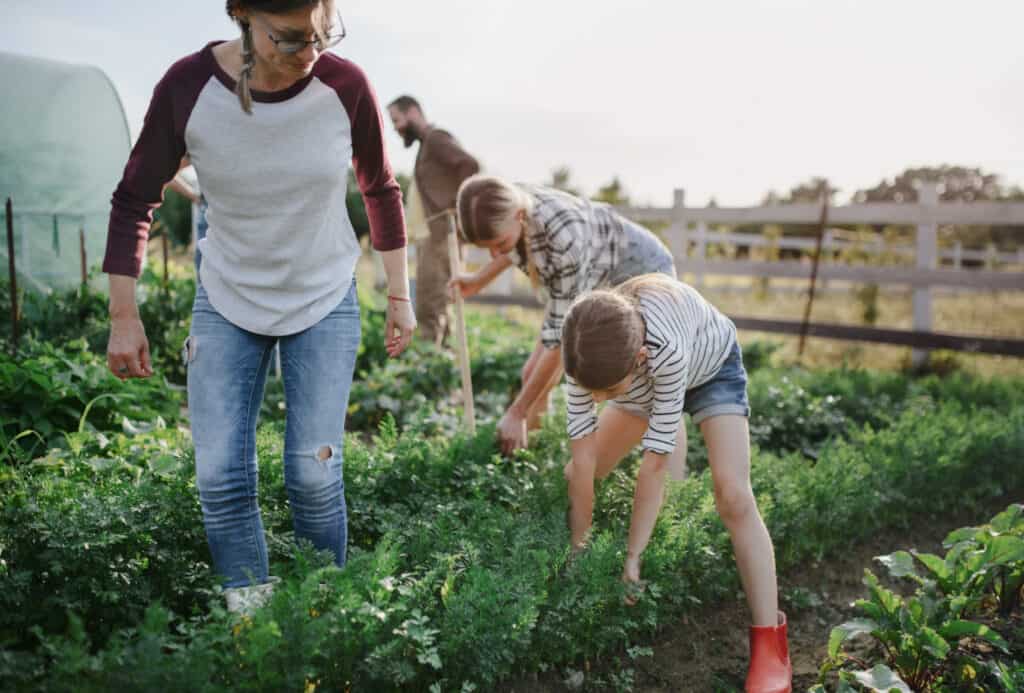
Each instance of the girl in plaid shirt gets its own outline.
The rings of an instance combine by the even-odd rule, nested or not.
[[[624,218],[607,204],[594,202],[552,188],[510,183],[492,176],[474,175],[461,184],[457,199],[458,223],[464,237],[469,243],[488,249],[499,262],[490,264],[482,276],[465,275],[450,282],[466,296],[472,295],[507,266],[516,263],[547,296],[546,312],[538,341],[522,372],[523,387],[497,426],[504,453],[527,445],[527,428],[535,428],[547,408],[549,391],[561,380],[561,336],[563,320],[571,302],[591,289],[614,286],[643,273],[661,273],[675,277],[674,263],[668,249],[650,232]]]

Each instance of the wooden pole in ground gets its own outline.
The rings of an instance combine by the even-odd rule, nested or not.
[[[916,230],[916,249],[915,264],[917,268],[932,270],[937,268],[937,234],[938,226],[934,219],[939,201],[938,183],[928,182],[921,185],[918,191],[919,205],[921,212],[919,223]],[[912,299],[913,321],[913,330],[927,332],[932,330],[932,294],[930,286],[915,287]],[[923,349],[913,349],[911,355],[912,366],[916,369],[923,369],[929,363],[930,351]]]
[[[5,207],[7,240],[9,263],[9,273],[11,304],[12,336],[12,350],[16,351],[19,339],[19,318],[14,239],[13,215],[12,200],[8,196]]]
[[[81,275],[81,283],[84,290],[88,282],[88,273],[87,256],[85,234],[84,227],[80,227],[80,253]]]
[[[465,425],[470,435],[475,434],[475,416],[468,344],[465,322],[463,297],[457,289],[454,293],[456,328],[456,352],[461,375]],[[456,221],[454,212],[449,212],[448,219],[449,223],[448,246],[451,277],[456,278],[461,272],[461,266]]]
[[[798,350],[798,358],[802,357],[804,350],[806,339],[815,293],[816,283],[824,235],[828,217],[829,192],[827,181],[822,185],[821,200],[821,212],[810,281],[808,298],[805,308],[800,335]]]
[[[165,289],[168,285],[169,281],[169,269],[168,265],[169,261],[168,234],[168,227],[165,226],[161,237],[163,264],[163,282]]]

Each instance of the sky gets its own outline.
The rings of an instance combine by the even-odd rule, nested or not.
[[[1024,187],[1024,3],[1019,0],[717,0],[698,3],[687,0],[519,0],[515,4],[462,0],[337,0],[350,36],[334,50],[366,70],[382,105],[404,92],[419,98],[430,121],[450,131],[493,173],[522,181],[545,182],[556,167],[569,166],[575,185],[590,194],[617,175],[635,204],[669,205],[675,188],[684,188],[689,205],[756,205],[770,188],[781,192],[813,176],[825,176],[841,190],[840,200],[912,166],[944,163],[979,166]],[[237,36],[220,0],[138,2],[107,0],[3,0],[0,50],[101,67],[113,81],[123,101],[133,136],[138,133],[154,85],[173,62],[212,41]],[[405,149],[385,118],[390,156],[396,171],[411,172],[416,149]]]

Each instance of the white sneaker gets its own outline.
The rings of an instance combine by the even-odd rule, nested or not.
[[[224,593],[228,612],[249,615],[266,604],[271,598],[275,584],[280,581],[279,577],[270,576],[266,583],[241,587],[224,589]]]

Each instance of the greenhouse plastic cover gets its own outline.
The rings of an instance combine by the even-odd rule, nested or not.
[[[0,205],[12,198],[16,260],[19,288],[42,290],[71,287],[81,283],[80,229],[84,229],[87,265],[93,271],[101,264],[105,247],[111,196],[121,176],[130,151],[130,135],[122,104],[112,83],[101,69],[0,52]],[[0,246],[4,278],[7,274],[7,244],[5,227]]]

